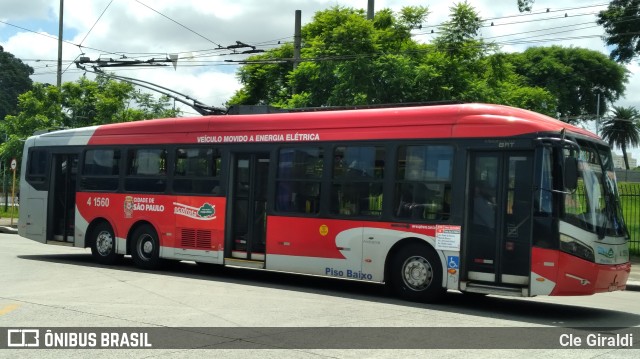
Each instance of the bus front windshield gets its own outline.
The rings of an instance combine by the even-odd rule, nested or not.
[[[576,157],[578,161],[578,184],[576,190],[565,194],[563,219],[585,230],[598,234],[599,239],[605,236],[625,236],[626,230],[621,211],[621,206],[618,194],[615,174],[610,150],[582,144],[580,150],[564,150],[564,157]]]

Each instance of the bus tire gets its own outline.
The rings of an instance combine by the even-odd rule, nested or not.
[[[446,288],[442,288],[442,267],[441,262],[434,250],[423,244],[417,243],[411,243],[399,249],[392,258],[390,276],[391,286],[394,293],[400,297],[407,300],[421,302],[435,302],[442,298],[446,292]]]
[[[91,230],[90,239],[91,253],[96,261],[101,264],[111,265],[116,263],[122,256],[116,253],[116,238],[113,230],[110,224],[106,222],[100,222]]]
[[[131,255],[134,262],[138,267],[145,269],[155,269],[159,268],[161,264],[161,260],[159,255],[160,247],[158,236],[156,231],[152,226],[145,224],[136,228],[132,234],[131,239],[132,240]]]

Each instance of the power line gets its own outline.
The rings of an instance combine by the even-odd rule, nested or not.
[[[200,60],[181,64],[181,67],[199,67],[216,66],[246,64],[262,64],[289,63],[293,61],[293,58],[267,58],[256,60]],[[525,38],[507,40],[499,42],[489,43],[480,43],[476,46],[482,47],[491,46],[492,44],[501,45],[535,44],[547,42],[554,42],[580,39],[597,38],[601,37],[600,33],[599,34],[583,35],[576,36],[558,37],[546,39],[534,39],[530,36]],[[343,61],[348,61],[357,59],[378,57],[387,54],[383,50],[378,52],[354,54],[347,54],[327,56],[322,56],[310,58],[303,58],[299,61],[306,62]],[[447,51],[447,48],[437,48],[434,46],[426,49],[412,50],[403,52],[399,54],[421,53],[433,51]],[[97,61],[86,61],[83,63],[97,63],[113,61],[117,63],[117,66],[127,66],[126,61],[120,60],[101,60]],[[142,61],[133,61],[132,65],[141,64],[154,65],[154,59],[153,59]],[[171,62],[167,58],[160,60],[155,60],[157,62]],[[127,69],[123,67],[119,67],[119,71]],[[540,36],[546,36],[551,34],[541,34]]]
[[[555,20],[571,18],[591,15],[595,15],[597,13],[587,13],[583,14],[571,15],[549,18],[541,19],[526,20],[528,21],[513,22],[497,24],[493,22],[491,24],[485,25],[480,26],[480,28],[492,28],[500,26],[518,25],[526,23]],[[436,35],[444,32],[439,30],[437,31],[432,30],[425,32],[417,33],[413,34],[414,36],[425,35]],[[530,32],[541,31],[543,30],[533,30]],[[443,24],[437,26],[439,29]],[[568,26],[578,26],[576,25],[565,25]],[[487,22],[484,19],[483,22]],[[431,27],[436,27],[435,25]]]
[[[80,44],[77,44],[63,39],[62,42],[81,48],[87,49],[99,52],[103,54],[107,54],[121,56],[128,54],[136,54],[136,53],[122,52],[113,52],[87,46],[83,46],[82,44],[93,28],[101,18],[113,1],[112,0],[106,8],[105,8],[100,16],[83,39]],[[226,48],[209,39],[180,23],[176,21],[145,4],[137,0],[135,1],[155,12],[190,31],[199,36],[212,43],[218,47],[218,51],[227,49]],[[0,23],[42,36],[58,41],[58,37],[44,33],[35,31],[15,24],[0,20]],[[142,56],[145,56],[152,53],[138,53]],[[166,53],[153,53],[159,55],[166,55]],[[188,53],[193,51],[185,51],[184,53]],[[211,51],[214,49],[208,49],[207,51]]]
[[[292,61],[292,58],[269,58],[271,59],[249,60],[206,60],[202,59],[181,64],[181,67],[195,67],[218,66],[243,64],[278,63],[286,63]],[[599,33],[591,35],[585,35],[565,37],[558,37],[546,39],[534,39],[530,36],[525,38],[508,40],[492,43],[498,45],[503,45],[530,44],[546,42],[554,42],[579,39],[594,38],[602,37]],[[316,57],[312,58],[302,58],[301,61],[308,62],[333,61],[346,61],[361,58],[374,57],[384,55],[386,52],[373,52],[375,53],[353,54],[348,54]],[[156,62],[171,62],[168,59],[157,60],[153,59],[142,61],[131,61],[131,64],[145,64],[150,65]],[[433,47],[426,49],[407,51],[403,54],[408,54],[416,52],[439,51],[448,51],[445,49]],[[110,61],[116,62],[120,66],[124,66],[128,65],[126,60],[118,60],[108,59],[110,60],[88,61],[94,63],[106,63]],[[45,61],[52,62],[55,60],[44,60],[24,59],[23,61],[31,60],[32,61]],[[492,44],[486,43],[482,43],[477,46],[489,46]],[[546,36],[551,34],[543,34],[537,36]],[[121,71],[126,68],[120,68]]]
[[[592,25],[584,28],[579,28],[582,29],[594,27],[600,27],[597,25],[593,25],[593,22],[585,22],[583,23],[553,27],[549,27],[542,29],[536,30],[532,30],[523,32],[507,34],[500,35],[488,37],[482,37],[486,40],[489,39],[493,39],[503,37],[507,37],[519,35],[523,35],[532,33],[545,31],[564,28],[575,27],[585,25]],[[569,29],[561,32],[550,33],[546,34],[542,34],[542,36],[550,34],[554,34],[566,32],[571,32],[579,29]]]
[[[213,66],[230,65],[228,60],[224,62],[218,61],[205,61],[200,59],[216,56],[238,55],[237,53],[231,54],[221,54],[220,52],[227,48],[219,48],[180,52],[177,54],[183,54],[196,53],[188,58],[200,60],[188,64],[180,65],[186,67],[209,66]],[[530,37],[519,39],[506,40],[501,42],[496,42],[497,45],[509,45],[546,42],[550,42],[598,37],[602,35],[583,35],[576,37],[571,37],[543,39],[533,39]],[[348,56],[362,57],[367,56],[375,56],[375,54],[367,55],[368,54],[360,55],[357,54],[353,55],[343,55],[336,57],[324,57],[316,59],[316,61],[341,60],[349,60]],[[535,32],[546,31],[553,28],[549,28],[541,30],[534,30],[520,33],[508,34],[488,38],[486,39],[527,34]],[[124,58],[133,55],[131,54],[142,55],[146,53],[142,53],[114,52],[115,55],[120,55]],[[260,44],[266,44],[270,42],[277,42],[279,46],[282,39],[288,39],[292,37],[283,37],[283,38],[265,41]],[[274,62],[287,62],[287,59],[272,59],[268,60],[262,60],[270,63]],[[567,25],[554,28],[567,28],[582,25],[581,23],[576,25]],[[532,37],[547,36],[553,34],[558,34],[564,32],[556,32],[547,34],[537,35]],[[587,27],[565,31],[568,32],[583,29]],[[544,20],[564,19],[555,17],[551,19],[541,19]],[[249,63],[245,61],[235,61],[238,63]],[[25,30],[37,33],[26,28]],[[502,18],[514,17],[512,16],[506,16]],[[314,61],[313,58],[307,61]],[[214,43],[215,45],[220,46],[219,44]],[[49,35],[48,37],[55,38]],[[499,18],[492,18],[495,19],[501,19]]]
[[[104,14],[110,6],[114,0],[111,0],[109,3],[102,12],[98,18],[91,27],[78,46],[81,47],[83,42],[84,42],[91,32],[96,25],[100,20]]]
[[[538,12],[524,13],[499,17],[483,19],[486,21],[491,20],[496,20],[516,17],[536,15],[546,14],[550,13],[559,12],[564,12],[568,11],[588,8],[597,7],[603,7],[608,5],[610,3],[603,3],[599,4],[589,5],[575,7],[555,9],[556,10],[551,10],[551,8],[547,8],[546,10],[536,11]]]
[[[188,28],[184,25],[137,0],[137,2],[155,12],[190,31],[210,42],[217,46],[217,48],[209,49],[174,52],[179,55],[193,53],[192,58],[205,57],[225,49],[221,45]],[[483,21],[496,20],[518,17],[523,17],[535,15],[540,15],[589,8],[606,6],[607,3],[598,4],[565,8],[531,13],[511,15],[483,19]],[[288,36],[256,43],[256,46],[277,46],[282,44],[282,40],[287,40],[292,39],[292,36]],[[148,53],[118,52],[118,54],[122,54],[128,57],[141,57],[153,55],[164,55],[167,53]],[[528,22],[553,20],[567,18],[563,16],[560,17],[546,18],[527,21]],[[502,26],[522,23],[523,22],[516,23],[494,24],[494,26]],[[437,27],[441,27],[444,23],[427,26],[422,28]],[[586,16],[590,14],[579,14],[577,15],[570,15],[566,17]],[[486,25],[482,27],[490,27],[490,25]],[[413,34],[417,36],[422,34]]]
[[[169,17],[154,9],[138,0],[134,0],[138,3],[144,6],[162,16],[171,21],[184,28],[202,38],[210,42],[219,47],[223,47],[221,45],[215,42],[200,34],[186,26],[175,20]]]
[[[194,53],[196,54],[188,57],[190,58],[200,58],[212,56],[231,55],[235,54],[218,54],[218,52],[222,51],[226,48],[208,39],[206,40],[218,46],[218,48],[212,49],[197,50],[191,51],[177,52],[178,55]],[[88,47],[85,48],[115,55],[123,56],[123,58],[140,57],[153,54],[160,55],[166,55],[166,53],[143,53],[121,52],[109,52]],[[272,42],[274,46],[280,45],[282,39],[289,39],[292,37],[283,37],[281,38],[262,42],[258,45],[264,45]],[[137,0],[136,1],[145,6],[176,23],[186,28],[185,26],[153,9]],[[43,34],[11,24],[8,24],[25,30],[55,39],[57,38],[49,35]],[[76,44],[66,41],[64,41],[70,44],[81,47],[81,44]],[[504,17],[497,17],[492,19],[508,18],[514,16],[506,16]],[[543,31],[541,30],[534,30],[532,32]],[[422,34],[414,34],[414,36],[418,36]],[[104,13],[109,6],[102,12]],[[577,8],[568,8],[572,10]],[[524,16],[529,14],[520,14]],[[195,33],[198,35],[202,37],[202,35]],[[579,8],[586,8],[584,7],[576,7]],[[193,31],[193,30],[187,28],[188,30]],[[558,19],[557,17],[552,19]],[[501,36],[507,36],[506,34]]]
[[[0,20],[0,23],[2,23],[12,27],[18,28],[25,31],[29,32],[52,39],[58,41],[58,37],[53,36],[48,34],[39,32],[22,27],[17,25]],[[91,47],[85,46],[79,46],[81,45],[66,40],[62,40],[62,42],[69,44],[74,46],[81,47],[103,53],[118,55],[117,53],[107,51]]]
[[[547,9],[547,11],[542,11],[529,13],[510,15],[490,18],[480,19],[484,22],[489,21],[500,20],[519,17],[524,17],[540,15],[552,14],[558,12],[568,12],[568,11],[581,9],[593,7],[600,7],[608,5],[608,2],[603,4],[599,4],[559,9],[555,10]],[[419,29],[438,28],[449,22],[447,21],[439,24],[431,25],[419,25]],[[544,18],[540,19],[525,21],[514,23],[508,23],[511,24],[516,24],[525,22],[542,21],[548,20],[551,18]],[[565,16],[560,17],[554,17],[550,19],[564,18]]]

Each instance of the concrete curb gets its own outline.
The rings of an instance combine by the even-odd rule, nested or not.
[[[640,291],[640,281],[627,281],[626,290],[627,291]]]
[[[0,233],[15,234],[19,233],[16,227],[6,226],[0,226]]]

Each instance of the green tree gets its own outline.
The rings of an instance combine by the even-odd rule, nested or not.
[[[20,158],[24,139],[39,130],[47,130],[63,128],[72,128],[118,122],[123,122],[154,118],[173,117],[179,115],[177,111],[170,108],[168,98],[164,97],[156,100],[150,95],[137,92],[133,85],[99,76],[95,81],[83,77],[75,82],[68,82],[63,84],[60,89],[54,86],[35,83],[31,90],[24,93],[18,97],[18,113],[14,115],[8,115],[0,125],[0,130],[7,134],[7,141],[0,146],[0,157],[5,158],[15,157]]]
[[[520,12],[529,12],[531,11],[533,7],[533,2],[534,4],[535,0],[519,0],[517,1],[518,5],[518,8]]]
[[[480,100],[484,92],[484,87],[482,83],[483,73],[483,59],[486,54],[486,47],[484,41],[475,39],[482,22],[473,7],[466,3],[453,5],[450,9],[450,20],[444,23],[438,31],[442,33],[435,38],[432,50],[427,56],[426,62],[435,66],[439,69],[438,74],[434,79],[434,90],[438,91],[435,97],[436,100]]]
[[[37,83],[32,86],[32,89],[22,94],[18,98],[18,115],[7,115],[2,123],[0,123],[0,130],[5,133],[7,137],[5,142],[0,147],[0,158],[6,159],[14,157],[20,159],[22,151],[23,140],[38,130],[59,128],[63,122],[64,115],[61,103],[61,94],[58,87]]]
[[[0,46],[0,122],[4,119],[6,115],[15,113],[17,106],[18,96],[30,89],[32,82],[29,76],[33,73],[33,68],[23,63],[20,59],[16,59],[11,53],[5,52],[2,46]]]
[[[226,104],[268,104],[289,108],[452,100],[494,102],[532,109],[541,112],[553,107],[554,99],[546,90],[527,86],[504,58],[487,56],[498,48],[477,38],[481,20],[473,7],[465,2],[452,6],[450,20],[442,28],[439,35],[432,44],[420,44],[413,40],[410,31],[425,20],[429,9],[422,7],[405,7],[397,14],[385,8],[377,13],[372,21],[368,21],[363,11],[344,7],[335,7],[316,13],[312,22],[302,27],[302,60],[295,70],[287,60],[293,56],[293,46],[286,45],[249,59],[248,64],[239,69],[238,76],[243,86]]]
[[[302,43],[301,54],[302,60],[294,71],[291,62],[282,62],[294,55],[292,46],[286,45],[249,59],[250,64],[242,67],[237,74],[243,86],[230,100],[228,104],[269,104],[286,107],[327,106],[392,102],[401,102],[407,94],[412,94],[415,81],[408,81],[414,77],[423,46],[412,41],[410,31],[416,24],[423,22],[428,12],[425,7],[406,7],[396,14],[387,9],[378,12],[372,22],[367,20],[364,11],[341,7],[335,7],[315,14],[313,21],[302,28]]]
[[[625,164],[627,170],[630,169],[626,150],[630,147],[636,147],[640,142],[640,135],[638,122],[640,115],[637,109],[633,107],[618,107],[614,106],[612,115],[604,122],[601,135],[608,142],[610,146],[615,146],[621,148]]]
[[[60,126],[72,128],[117,122],[126,122],[152,118],[175,117],[178,113],[170,108],[169,99],[164,95],[157,100],[150,94],[137,91],[133,85],[129,83],[115,80],[99,74],[94,81],[83,77],[75,82],[67,82],[62,85],[62,105],[65,110],[65,116]]]
[[[581,48],[566,48],[559,46],[550,47],[537,47],[529,48],[523,52],[506,55],[507,59],[513,64],[516,73],[522,77],[528,86],[546,88],[557,100],[554,117],[559,117],[568,122],[575,123],[594,115],[598,106],[597,102],[600,97],[600,112],[606,112],[606,102],[611,103],[618,99],[624,92],[628,74],[626,69],[599,52]]]
[[[450,19],[439,28],[440,35],[434,39],[432,50],[426,56],[425,62],[437,68],[437,74],[432,80],[432,86],[435,93],[429,98],[437,100],[449,100],[495,102],[498,96],[499,88],[504,80],[509,77],[503,72],[511,70],[504,67],[504,63],[499,61],[491,62],[487,56],[498,48],[477,37],[482,22],[476,10],[465,2],[453,5],[450,9]],[[500,77],[488,77],[489,74],[501,74]]]
[[[612,0],[606,10],[601,11],[598,15],[597,23],[603,26],[607,35],[605,36],[606,44],[613,47],[610,56],[617,61],[623,63],[627,63],[640,54],[640,0]]]
[[[407,7],[397,14],[385,8],[377,13],[372,21],[367,20],[363,11],[349,8],[335,7],[316,13],[312,22],[302,28],[301,62],[294,70],[290,61],[293,51],[292,45],[284,45],[267,53],[248,59],[248,63],[239,70],[238,75],[243,86],[227,104],[267,104],[288,108],[452,100],[457,101],[498,103],[524,108],[556,117],[561,116],[571,118],[595,114],[597,94],[601,94],[601,102],[612,102],[623,93],[627,74],[624,68],[600,53],[583,49],[565,49],[558,47],[532,49],[520,54],[503,54],[495,44],[484,41],[478,34],[482,21],[476,10],[466,1],[451,6],[449,20],[439,29],[437,37],[430,44],[418,44],[411,36],[411,29],[425,20],[428,10],[422,7]]]
[[[240,82],[245,85],[235,93],[231,100],[228,101],[227,105],[241,104],[264,105],[278,103],[286,100],[291,94],[291,89],[288,80],[288,75],[292,68],[290,63],[280,59],[288,59],[293,57],[293,46],[289,43],[278,48],[270,50],[263,54],[250,57],[247,62],[256,62],[247,64],[240,68],[237,75]]]

